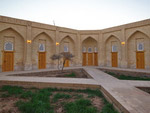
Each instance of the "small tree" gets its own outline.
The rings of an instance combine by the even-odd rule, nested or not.
[[[62,71],[63,71],[66,60],[67,60],[71,61],[74,56],[74,55],[69,52],[64,52],[60,53],[62,55],[63,61]]]
[[[51,56],[51,59],[54,60],[58,60],[58,64],[57,67],[59,71],[59,64],[60,66],[59,62],[62,57],[62,55],[60,54],[55,54]]]
[[[63,52],[59,54],[55,54],[51,56],[51,59],[54,60],[58,60],[58,65],[57,66],[59,71],[60,62],[59,64],[61,58],[63,58],[62,71],[63,71],[66,60],[67,60],[71,61],[74,56],[74,55],[69,52]]]

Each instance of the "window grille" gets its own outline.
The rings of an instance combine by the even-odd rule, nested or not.
[[[39,44],[39,51],[44,52],[45,50],[45,45],[43,44]]]
[[[68,52],[68,46],[65,45],[64,48],[64,52]]]
[[[143,43],[139,43],[138,45],[137,43],[137,51],[144,51],[144,44]]]
[[[82,49],[82,53],[83,51],[85,54],[86,50],[86,47],[83,47]]]
[[[92,48],[90,46],[88,49],[88,53],[92,53]]]
[[[11,42],[6,42],[4,46],[4,50],[7,51],[13,51],[13,43]]]
[[[117,47],[118,46],[114,45],[112,47],[112,52],[117,52]]]

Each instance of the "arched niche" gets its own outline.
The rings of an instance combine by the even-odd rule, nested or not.
[[[105,42],[105,57],[106,55],[105,60],[106,58],[105,62],[106,66],[113,67],[120,67],[121,59],[121,47],[120,43],[122,43],[120,41],[116,36],[112,35],[110,36],[109,36]]]
[[[138,65],[138,61],[140,61],[136,58],[138,57],[137,54],[138,56],[137,52],[139,52],[138,47],[139,44],[142,44],[143,46],[143,50],[140,52],[143,52],[144,56],[144,58],[142,62],[144,63],[144,67],[142,68],[150,68],[150,62],[149,62],[150,60],[149,55],[150,57],[150,52],[149,54],[150,48],[150,39],[147,35],[140,31],[136,31],[128,38],[127,43],[127,53],[128,67],[131,68],[139,68],[137,67]]]
[[[55,45],[52,39],[47,33],[43,32],[39,34],[33,39],[32,44],[32,61],[33,69],[37,69],[39,64],[39,52],[41,52],[40,49],[40,45],[43,45],[44,47],[44,51],[41,51],[46,53],[46,68],[48,68],[52,67],[52,60],[49,58],[54,54],[55,50]]]
[[[96,40],[91,37],[86,38],[84,41],[83,39],[82,46],[82,65],[85,66],[98,66],[98,45]]]
[[[23,70],[24,68],[24,50],[25,42],[23,37],[22,36],[22,35],[12,28],[7,28],[7,29],[0,31],[0,51],[3,51],[3,53],[1,54],[0,55],[1,62],[0,60],[0,64],[1,66],[4,58],[2,58],[2,55],[3,54],[5,53],[4,46],[5,44],[9,42],[12,43],[13,48],[12,52],[13,50],[13,70]]]

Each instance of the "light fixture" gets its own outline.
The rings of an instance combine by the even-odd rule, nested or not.
[[[27,40],[27,43],[32,43],[32,41],[31,40]]]
[[[56,42],[56,46],[59,45],[59,42]]]
[[[122,45],[125,45],[125,42],[121,42]]]

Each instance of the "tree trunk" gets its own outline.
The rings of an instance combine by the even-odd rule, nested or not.
[[[62,72],[63,70],[66,59],[63,61],[63,63]]]
[[[58,60],[58,66],[57,67],[59,71],[59,58]]]

